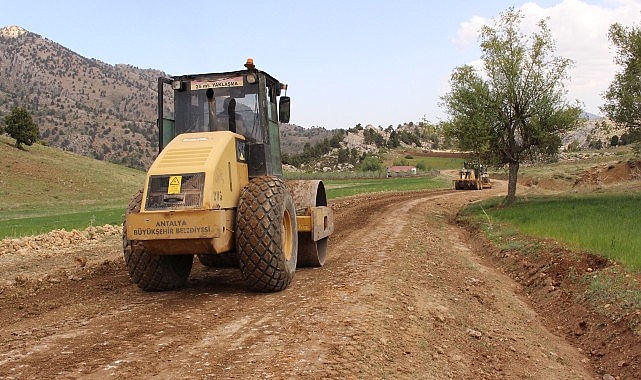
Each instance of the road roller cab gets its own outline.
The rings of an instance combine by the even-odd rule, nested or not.
[[[286,288],[292,280],[297,266],[322,266],[326,256],[328,236],[333,232],[333,214],[328,206],[323,181],[283,181],[280,145],[279,122],[289,122],[290,98],[282,94],[288,87],[271,76],[257,69],[250,58],[242,71],[162,77],[158,81],[158,110],[159,154],[148,171],[143,189],[132,199],[126,214],[123,231],[124,258],[132,281],[145,290],[167,290],[181,287],[190,274],[194,254],[206,266],[238,266],[247,285],[255,291],[277,291]]]

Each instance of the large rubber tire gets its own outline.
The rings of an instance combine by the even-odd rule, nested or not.
[[[238,261],[238,257],[235,251],[219,254],[209,254],[197,255],[198,258],[202,265],[209,267],[224,268],[236,268],[239,266]]]
[[[177,289],[183,286],[189,276],[193,262],[193,255],[153,255],[145,249],[142,241],[132,240],[128,240],[126,232],[126,219],[123,225],[123,251],[125,263],[131,279],[137,286],[146,291],[161,291]],[[130,202],[127,210],[127,214],[140,212],[140,207],[142,200],[142,191],[139,191]]]
[[[290,283],[294,277],[297,261],[298,239],[295,206],[291,195],[282,180],[276,177],[262,176],[251,180],[241,193],[236,216],[236,249],[239,259],[240,270],[247,286],[253,290],[261,292],[272,292],[284,290]]]

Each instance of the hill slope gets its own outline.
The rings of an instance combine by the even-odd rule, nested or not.
[[[25,106],[33,115],[42,136],[49,144],[72,152],[133,166],[147,165],[156,152],[155,110],[157,77],[165,74],[157,70],[143,70],[127,65],[110,65],[94,59],[85,58],[54,42],[18,27],[7,27],[0,30],[0,88],[0,114],[7,113],[13,106]]]
[[[108,207],[125,207],[131,197],[144,184],[144,173],[138,170],[81,156],[76,154],[36,144],[24,150],[16,149],[11,138],[0,136],[0,156],[2,160],[0,167],[0,195],[4,201],[0,204],[0,219],[8,219],[26,216],[39,216],[60,214],[88,209],[95,210]]]

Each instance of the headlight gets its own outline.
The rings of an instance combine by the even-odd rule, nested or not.
[[[184,87],[184,82],[183,82],[179,80],[174,80],[172,83],[172,88],[177,91],[179,91],[184,90],[185,86]]]

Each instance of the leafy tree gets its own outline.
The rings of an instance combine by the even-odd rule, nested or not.
[[[404,130],[402,130],[397,136],[398,140],[408,145],[412,145],[413,144],[417,146],[418,147],[422,147],[419,136],[417,134]]]
[[[381,159],[375,156],[372,156],[368,155],[362,160],[361,165],[361,170],[366,171],[370,171],[374,172],[381,171],[382,169],[382,163]]]
[[[483,73],[468,64],[455,69],[450,79],[451,91],[441,98],[451,118],[445,125],[448,136],[458,142],[459,149],[474,152],[475,156],[497,165],[508,165],[509,170],[507,203],[512,203],[516,197],[517,175],[521,161],[556,154],[561,142],[558,134],[575,124],[581,111],[579,107],[568,105],[563,99],[564,93],[563,81],[568,78],[567,72],[571,64],[570,60],[554,56],[554,42],[544,19],[538,23],[538,30],[530,36],[525,36],[519,29],[523,17],[520,11],[510,8],[494,21],[494,26],[484,26],[481,31],[480,46],[482,51]]]
[[[281,155],[281,160],[283,164],[291,164],[291,159],[288,153],[282,152]],[[103,146],[104,148],[104,143]]]
[[[611,138],[610,143],[611,146],[615,146],[619,145],[619,137],[617,135],[613,135]]]
[[[31,115],[24,107],[14,107],[9,115],[5,116],[4,122],[6,131],[10,136],[16,140],[16,147],[22,150],[22,144],[30,146],[37,141],[39,134],[38,126],[34,123]]]
[[[387,147],[390,148],[395,148],[400,146],[400,142],[398,134],[395,130],[392,129],[389,136],[389,140],[387,142]]]
[[[380,148],[385,146],[385,141],[383,136],[379,133],[373,129],[367,128],[369,129],[365,129],[363,133],[364,137],[364,143],[367,144],[373,144]]]
[[[632,129],[627,132],[624,132],[621,136],[618,141],[619,145],[626,145],[631,144],[635,142],[641,141],[641,130],[637,128],[638,129]]]
[[[330,138],[329,143],[330,147],[335,148],[339,148],[341,147],[341,143],[343,140],[346,134],[344,130],[340,129]]]
[[[608,89],[604,95],[606,102],[600,109],[611,119],[626,126],[630,129],[641,127],[641,26],[628,28],[616,23],[610,26],[609,35],[610,42],[615,45],[617,52],[614,61],[623,67],[622,71],[616,74]]]
[[[359,154],[357,149],[355,148],[351,148],[350,153],[350,162],[354,164],[358,163],[359,159]]]

